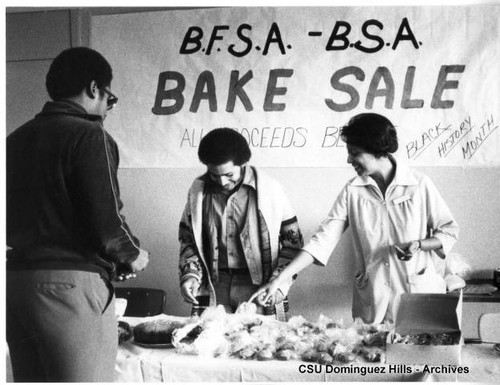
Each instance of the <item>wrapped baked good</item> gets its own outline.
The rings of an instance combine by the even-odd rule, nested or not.
[[[270,347],[266,347],[264,348],[258,352],[256,356],[257,360],[262,361],[272,360],[274,358],[272,349]]]
[[[334,321],[330,318],[322,314],[318,317],[317,325],[324,330],[334,328],[343,328],[344,326],[344,322],[342,319],[335,321]]]
[[[196,325],[179,341],[182,344],[192,344],[199,336],[203,331],[204,330],[202,325]]]
[[[378,348],[357,347],[353,349],[353,354],[355,354],[363,357],[366,361],[371,362],[385,362],[385,355],[381,349],[379,348]]]
[[[134,341],[143,344],[168,344],[172,343],[172,336],[174,331],[185,326],[185,323],[178,321],[161,319],[144,322],[139,324],[133,328]]]
[[[314,346],[316,351],[321,352],[328,352],[329,348],[331,347],[331,345],[328,341],[324,339],[319,339],[321,340],[316,341]]]
[[[286,361],[297,358],[296,357],[296,353],[291,349],[281,349],[283,350],[278,350],[275,354],[275,358],[279,360]]]
[[[388,325],[368,325],[358,322],[348,325],[343,322],[335,322],[322,314],[317,322],[311,322],[300,316],[293,317],[287,322],[281,322],[255,313],[255,307],[247,303],[243,303],[235,314],[227,314],[222,306],[210,307],[199,317],[193,318],[183,327],[175,330],[172,342],[178,353],[213,357],[222,356],[243,359],[272,360],[270,359],[284,360],[297,359],[324,364],[343,364],[352,362],[360,357],[369,362],[385,362],[384,352],[380,349],[385,343]],[[446,336],[434,336],[433,340],[447,341]]]
[[[334,363],[334,361],[333,357],[329,354],[325,352],[320,352],[322,353],[319,353],[317,362],[320,364],[325,365],[330,365]]]
[[[339,353],[332,356],[334,360],[339,362],[342,363],[348,363],[353,362],[356,358],[356,357],[353,353],[349,352],[345,352],[343,353]]]
[[[226,356],[229,347],[229,343],[226,339],[224,333],[224,325],[219,323],[206,320],[200,320],[199,322],[185,325],[184,327],[175,330],[173,335],[172,342],[178,353],[185,354],[193,354],[207,357]]]
[[[254,347],[246,347],[238,352],[238,356],[239,358],[247,360],[247,359],[251,359],[256,355],[257,351]]]
[[[255,354],[260,344],[256,339],[251,336],[247,330],[242,330],[235,332],[228,337],[230,344],[229,351],[229,355],[241,356],[240,352],[245,351],[244,357],[248,359],[249,352],[253,351]]]
[[[318,361],[320,357],[321,353],[319,353],[314,349],[309,349],[302,354],[301,357],[302,360],[308,362],[318,362]]]
[[[322,327],[318,325],[308,321],[302,316],[294,316],[288,321],[288,325],[296,332],[298,336],[302,337],[306,337],[320,334],[322,331]]]
[[[246,313],[249,314],[256,314],[257,312],[257,307],[255,303],[251,302],[243,302],[238,305],[238,306],[235,313],[238,314]]]
[[[132,329],[130,325],[127,322],[123,321],[118,321],[118,343],[121,344],[127,341],[131,338],[132,334]]]
[[[365,346],[384,347],[386,346],[386,343],[388,332],[384,331],[377,331],[375,332],[366,334],[363,338],[363,343]]]

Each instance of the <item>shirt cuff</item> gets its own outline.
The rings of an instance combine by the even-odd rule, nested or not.
[[[434,250],[434,251],[445,258],[447,257],[456,241],[457,240],[448,234],[440,233],[439,232],[432,235],[441,241],[442,247],[439,249]]]
[[[290,289],[293,283],[293,280],[289,280],[291,281],[284,282],[279,285],[278,288],[282,293],[285,298],[287,296]]]
[[[180,285],[182,285],[187,279],[191,278],[195,278],[198,282],[199,283],[201,283],[201,277],[194,273],[188,273],[184,275],[183,275],[180,280]]]

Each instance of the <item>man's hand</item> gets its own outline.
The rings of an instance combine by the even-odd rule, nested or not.
[[[139,249],[139,254],[135,261],[133,261],[130,265],[126,265],[125,272],[120,273],[116,276],[115,281],[122,282],[127,280],[132,279],[137,277],[137,272],[142,271],[147,265],[149,261],[149,254],[145,250]]]
[[[191,277],[187,279],[181,284],[181,294],[185,301],[189,303],[197,305],[198,303],[196,296],[198,295],[199,287],[199,282],[196,278],[192,277]]]
[[[122,274],[121,274],[116,277],[116,281],[121,282],[131,279],[135,278],[138,276],[134,273],[124,273]]]
[[[144,270],[147,265],[149,261],[149,253],[143,249],[139,249],[139,254],[137,258],[130,264],[131,270],[134,273],[140,272],[140,271]]]

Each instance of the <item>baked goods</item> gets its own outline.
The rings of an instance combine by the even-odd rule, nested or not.
[[[369,331],[363,338],[362,342],[364,346],[375,347],[385,347],[386,345],[387,338],[388,332],[386,331]]]
[[[240,306],[240,312],[233,314],[227,314],[222,306],[208,307],[202,315],[174,332],[172,342],[178,353],[185,354],[192,354],[209,357],[231,357],[248,360],[253,359],[262,361],[271,360],[292,360],[297,359],[327,365],[349,364],[356,361],[385,362],[383,349],[388,332],[387,325],[368,325],[361,323],[346,325],[342,322],[335,322],[324,316],[320,316],[318,322],[311,322],[300,316],[293,317],[287,322],[281,322],[274,319],[256,314],[254,309],[248,306]]]
[[[203,357],[215,357],[226,354],[229,344],[225,337],[224,333],[225,329],[223,324],[215,322],[206,322],[202,317],[196,323],[188,323],[183,327],[175,330],[172,339],[172,343],[178,353],[185,354],[192,354],[199,355]],[[203,317],[208,308],[201,316]]]
[[[160,320],[154,320],[141,323],[134,327],[133,332],[135,342],[146,344],[168,344],[172,343],[172,335],[175,330],[184,327],[185,323],[177,321],[167,320],[162,319]]]
[[[272,360],[273,358],[273,353],[271,348],[267,347],[266,347],[259,351],[256,356],[257,360],[261,361],[265,361]]]
[[[396,332],[393,343],[416,345],[454,345],[459,344],[461,334],[458,330],[457,332],[443,333],[436,333],[432,334],[428,333],[412,334],[402,336]]]
[[[368,362],[385,362],[385,355],[383,351],[379,348],[375,347],[376,348],[369,348],[358,346],[354,348],[352,353],[358,355],[362,357]]]
[[[278,350],[275,355],[275,358],[278,360],[286,361],[297,358],[295,352],[291,349],[281,349],[283,350]]]
[[[180,341],[180,343],[188,344],[192,344],[199,336],[203,331],[203,326],[201,325],[197,325],[189,331]]]

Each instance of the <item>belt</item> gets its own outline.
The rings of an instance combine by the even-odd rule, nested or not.
[[[249,269],[247,268],[218,268],[219,272],[223,272],[232,275],[249,274]]]

